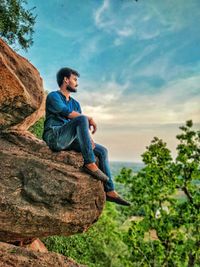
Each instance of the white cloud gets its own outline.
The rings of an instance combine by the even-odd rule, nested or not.
[[[126,1],[122,1],[116,5],[116,2],[111,0],[104,0],[102,4],[98,9],[94,11],[94,19],[96,27],[109,34],[114,35],[120,39],[119,39],[114,39],[114,45],[121,45],[123,39],[133,37],[138,40],[149,40],[157,37],[163,34],[167,34],[171,32],[176,32],[186,27],[190,24],[191,19],[191,15],[188,15],[189,10],[194,10],[198,7],[198,3],[190,3],[190,1],[182,3],[182,0],[179,0],[175,2],[170,0],[164,3],[162,2],[157,2],[153,0],[145,2],[144,1],[138,2]]]
[[[104,0],[102,6],[94,12],[94,17],[96,25],[100,28],[102,28],[110,26],[113,23],[110,21],[106,21],[102,19],[103,14],[108,10],[110,5],[109,0]]]
[[[97,50],[99,54],[105,48],[99,45],[101,37],[99,36],[95,36],[94,34],[94,36],[87,40],[84,40],[84,46],[81,46],[80,49],[80,59],[84,61],[86,63],[94,56],[95,56],[97,52]]]
[[[134,93],[127,95],[122,94],[116,97],[115,101],[106,101],[104,106],[96,107],[94,110],[90,109],[86,110],[91,113],[97,120],[99,129],[94,137],[96,142],[100,143],[109,148],[109,152],[111,160],[141,161],[140,155],[144,152],[147,145],[149,145],[154,136],[157,136],[165,141],[172,152],[174,158],[176,155],[176,149],[177,141],[176,136],[180,131],[178,127],[185,124],[186,120],[192,119],[194,123],[200,124],[200,75],[187,78],[180,79],[176,81],[168,83],[161,91],[154,94],[153,95],[141,93]],[[92,99],[95,99],[95,93]]]
[[[79,98],[80,96],[82,102],[86,104],[87,102],[88,104],[88,100],[92,100],[92,104],[93,106],[102,105],[107,105],[119,99],[122,95],[124,91],[128,88],[129,84],[129,83],[124,84],[122,85],[116,82],[115,77],[112,77],[112,74],[110,74],[110,81],[104,81],[103,77],[102,80],[96,81],[81,81],[81,88],[79,92]]]
[[[131,86],[128,84],[122,86],[114,82],[109,83],[108,85],[105,83],[98,87],[97,91],[90,92],[89,90],[81,92],[80,99],[85,110],[93,116],[97,118],[99,123],[106,125],[110,125],[110,127],[123,127],[128,128],[137,125],[165,124],[168,123],[179,123],[191,119],[195,122],[200,122],[200,108],[199,104],[200,100],[200,93],[199,95],[200,87],[200,76],[195,76],[188,78],[183,78],[169,83],[159,92],[151,95],[142,93],[143,94],[135,93],[125,95],[126,89]]]
[[[153,14],[155,18],[159,21],[163,28],[169,32],[176,32],[184,28],[184,27],[188,27],[190,23],[193,16],[191,10],[194,13],[198,12],[199,8],[199,1],[188,1],[176,0],[178,1],[169,0],[168,2],[167,0],[163,6],[163,2],[157,2],[155,5],[155,2],[149,3],[149,8]]]
[[[134,31],[135,30],[127,27],[124,27],[124,28],[117,30],[116,31],[118,35],[123,37],[127,37],[132,35]]]
[[[171,61],[170,60],[170,54],[172,54],[171,50],[168,54],[166,51],[166,54],[157,57],[152,61],[148,63],[150,64],[145,64],[145,66],[143,66],[135,72],[135,76],[140,76],[149,77],[156,76],[162,78],[163,80],[167,80],[170,72],[171,74],[171,71],[169,67]],[[167,71],[169,70],[169,72]],[[133,62],[134,64],[134,61]]]
[[[142,60],[153,52],[154,54],[157,47],[159,50],[159,54],[155,56],[155,53],[149,61],[147,65],[147,59],[145,59],[145,64],[135,68],[134,73],[134,77],[154,78],[156,77],[163,80],[167,82],[171,80],[177,79],[177,77],[184,77],[189,73],[193,73],[198,71],[199,65],[197,64],[191,65],[181,65],[175,62],[175,58],[176,58],[179,52],[183,47],[188,45],[189,40],[184,42],[177,45],[166,50],[159,49],[158,45],[150,45],[145,48],[142,52],[138,53],[136,59],[135,56],[130,57],[129,62],[130,66],[134,66],[138,63],[142,61]],[[130,72],[129,76],[132,75]]]
[[[94,12],[94,17],[95,25],[100,29],[104,31],[112,34],[114,33],[119,37],[123,37],[123,38],[131,36],[134,32],[134,28],[127,24],[129,23],[122,23],[123,18],[119,16],[118,16],[113,12],[112,7],[113,2],[108,0],[104,0],[102,5]]]
[[[114,106],[116,105],[114,104],[119,102],[123,95],[123,92],[127,89],[129,85],[128,83],[121,85],[116,82],[114,76],[109,82],[101,81],[82,81],[81,83],[81,87],[78,91],[77,97],[81,104],[84,114],[90,115],[94,117],[97,121],[104,123],[105,122],[111,122],[116,119],[116,114],[110,112],[110,107]]]
[[[116,38],[113,43],[115,47],[116,46],[119,46],[123,44],[123,40],[120,38]]]
[[[83,110],[84,112],[84,114],[91,114],[95,119],[95,121],[100,122],[98,121],[105,122],[109,122],[113,120],[114,119],[115,119],[113,114],[109,114],[109,111],[107,107],[106,109],[103,105],[97,106],[85,105]]]
[[[136,54],[131,55],[129,59],[130,63],[127,65],[132,66],[133,66],[139,63],[146,57],[154,51],[155,51],[155,50],[157,47],[157,45],[149,45],[147,46],[142,50]]]
[[[160,92],[153,95],[144,95],[132,94],[132,96],[129,96],[126,102],[125,109],[125,114],[130,114],[129,119],[124,122],[128,125],[129,121],[132,124],[138,124],[142,123],[147,124],[156,123],[160,124],[169,123],[174,123],[183,122],[188,119],[192,119],[198,123],[200,120],[200,108],[199,104],[200,100],[200,93],[199,95],[200,87],[200,76],[195,76],[193,77],[180,79],[176,81],[168,83]]]

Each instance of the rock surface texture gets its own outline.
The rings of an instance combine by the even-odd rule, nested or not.
[[[1,179],[0,186],[0,241],[7,242],[26,242],[27,240],[54,235],[71,235],[76,233],[83,232],[95,222],[101,214],[105,201],[105,196],[103,184],[82,171],[83,160],[81,154],[71,151],[53,152],[47,147],[45,143],[32,135],[28,130],[44,113],[44,106],[45,96],[40,75],[33,65],[24,58],[18,55],[0,39],[0,175]],[[46,265],[24,265],[22,266],[47,266]],[[60,266],[79,266],[77,265],[64,265],[60,264]],[[41,256],[35,255],[30,257],[36,258]],[[11,266],[6,264],[0,266]],[[12,254],[7,256],[12,258]],[[59,266],[57,265],[47,265],[50,266]]]
[[[13,245],[0,242],[0,267],[15,267],[13,266],[20,267],[85,267],[87,266],[77,264],[72,260],[66,257],[56,253],[44,253],[32,251],[22,247],[17,247]]]
[[[14,127],[19,130],[26,130],[32,125],[43,115],[44,109],[45,94],[42,85],[42,80],[36,68],[26,59],[17,54],[4,42],[0,38],[0,130],[8,128]]]
[[[103,208],[105,199],[102,183],[98,181],[81,171],[81,167],[83,163],[82,156],[75,152],[70,152],[64,151],[57,153],[52,151],[41,141],[36,139],[27,132],[21,133],[1,133],[0,140],[0,171],[1,175],[0,192],[0,207],[1,211],[0,216],[0,240],[6,242],[12,242],[35,237],[42,237],[54,235],[69,235],[84,231],[97,220]]]

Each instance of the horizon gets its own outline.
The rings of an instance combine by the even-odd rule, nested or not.
[[[109,151],[110,161],[142,162],[141,156],[153,138],[157,136],[165,141],[175,159],[177,142],[176,135],[180,132],[179,127],[185,124],[186,120],[193,120],[195,130],[200,127],[200,38],[197,26],[200,22],[200,4],[199,0],[193,0],[184,2],[180,0],[175,1],[171,0],[160,2],[153,0],[148,1],[112,0],[93,1],[87,0],[87,4],[83,4],[81,0],[52,0],[48,2],[42,2],[38,0],[29,0],[27,8],[37,7],[32,12],[37,15],[34,36],[33,34],[34,45],[26,52],[19,49],[19,54],[25,57],[39,70],[44,82],[44,89],[50,92],[58,89],[56,83],[56,73],[61,67],[68,66],[77,70],[80,74],[79,85],[77,94],[73,95],[81,104],[84,113],[93,117],[97,123],[98,130],[94,137],[95,141],[107,147]]]

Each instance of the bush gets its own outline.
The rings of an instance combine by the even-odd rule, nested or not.
[[[90,267],[102,267],[111,266],[115,267],[124,266],[131,266],[131,262],[127,262],[127,258],[129,258],[129,252],[127,246],[123,241],[124,230],[120,229],[119,217],[121,216],[113,204],[107,203],[104,211],[97,223],[92,226],[86,233],[73,235],[68,237],[61,237],[55,236],[46,238],[44,241],[45,244],[50,251],[54,251],[62,254],[66,256],[75,259],[78,263],[86,264]]]

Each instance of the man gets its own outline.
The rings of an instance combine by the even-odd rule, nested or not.
[[[97,126],[93,118],[82,114],[80,104],[75,99],[70,96],[73,93],[77,92],[78,81],[79,73],[75,70],[68,68],[61,68],[57,74],[57,81],[59,88],[59,90],[49,93],[46,100],[46,115],[44,127],[43,139],[53,151],[70,150],[74,150],[78,152],[81,152],[84,160],[83,170],[88,173],[94,178],[100,180],[104,183],[104,187],[107,201],[114,202],[121,205],[129,206],[130,203],[121,198],[115,190],[110,170],[108,159],[108,153],[106,148],[99,144],[94,143],[90,135],[90,129],[93,135],[97,131]],[[99,169],[95,162],[95,156],[99,157]]]

